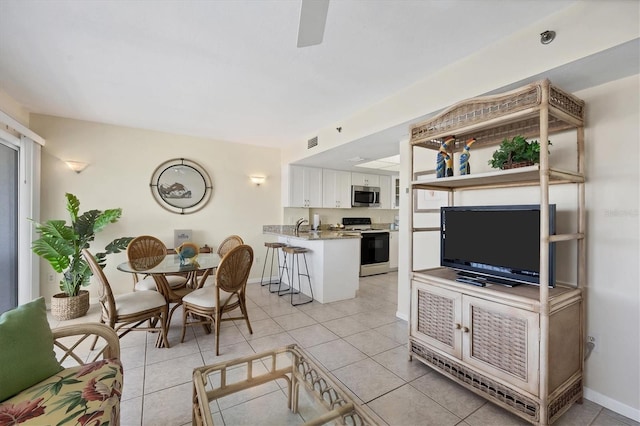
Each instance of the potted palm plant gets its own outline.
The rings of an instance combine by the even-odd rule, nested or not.
[[[55,294],[52,299],[51,306],[52,315],[59,320],[63,320],[75,318],[85,315],[89,307],[89,292],[80,288],[90,284],[91,273],[88,265],[82,256],[82,248],[89,248],[90,244],[94,239],[96,233],[102,230],[110,223],[117,222],[122,213],[122,209],[92,210],[79,214],[80,202],[75,195],[66,192],[67,208],[72,223],[68,224],[65,220],[49,220],[43,223],[36,223],[36,232],[41,236],[31,244],[33,252],[47,260],[55,271],[64,274],[59,284],[62,293]],[[104,252],[96,253],[95,256],[100,266],[105,267],[107,254],[119,252],[127,247],[132,237],[122,237],[114,240],[107,245]]]

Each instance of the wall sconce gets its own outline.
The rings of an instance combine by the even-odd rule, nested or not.
[[[251,182],[258,186],[259,186],[264,182],[266,178],[263,176],[250,176],[250,178]]]
[[[89,164],[87,163],[75,161],[65,161],[65,162],[70,169],[77,173],[81,173]]]

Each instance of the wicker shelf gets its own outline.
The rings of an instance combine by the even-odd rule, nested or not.
[[[540,110],[543,105],[548,107],[549,114],[547,130],[552,134],[584,126],[584,102],[552,85],[547,79],[503,94],[475,98],[458,103],[450,107],[437,116],[425,122],[417,124],[411,128],[411,145],[437,150],[439,150],[442,139],[450,135],[456,135],[456,144],[452,148],[453,152],[462,150],[467,139],[476,137],[475,147],[494,145],[506,138],[517,134],[529,138],[538,136],[540,132]]]
[[[467,175],[411,181],[411,190],[447,191],[449,203],[455,203],[457,191],[537,186],[540,190],[540,230],[548,229],[549,185],[572,184],[577,188],[577,233],[540,236],[540,277],[548,276],[548,243],[572,240],[577,246],[576,266],[577,282],[573,285],[559,285],[551,289],[542,281],[540,286],[524,285],[511,288],[494,284],[489,280],[484,288],[456,282],[456,273],[448,268],[413,269],[414,253],[410,255],[412,278],[411,283],[410,354],[468,389],[536,425],[550,425],[582,397],[584,322],[583,291],[586,276],[584,141],[584,102],[552,85],[548,80],[543,80],[506,93],[472,99],[455,104],[438,115],[411,128],[410,164],[414,164],[414,149],[439,150],[444,139],[454,134],[457,142],[447,150],[452,153],[461,150],[469,138],[477,138],[474,147],[495,145],[515,135],[540,139],[540,165]],[[575,131],[577,157],[576,172],[549,168],[547,140],[550,134]],[[414,233],[439,231],[439,227],[415,228],[411,215],[409,246],[414,250]]]
[[[416,189],[439,190],[443,191],[454,190],[480,189],[492,187],[509,186],[529,186],[540,185],[540,169],[539,165],[535,165],[514,169],[497,171],[477,174],[420,180],[412,181],[412,187]],[[549,169],[549,184],[570,183],[580,183],[584,182],[584,176],[580,173],[565,171],[554,169]]]

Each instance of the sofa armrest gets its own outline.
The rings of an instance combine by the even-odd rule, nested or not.
[[[62,365],[69,364],[73,360],[76,365],[82,365],[93,362],[100,359],[120,358],[120,348],[118,336],[113,329],[106,325],[99,323],[86,323],[82,324],[70,325],[52,329],[54,341],[54,348],[56,352],[58,360]],[[90,349],[91,345],[95,340],[95,350]]]

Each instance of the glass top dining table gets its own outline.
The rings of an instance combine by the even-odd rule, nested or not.
[[[210,270],[217,268],[221,260],[220,256],[216,253],[200,253],[193,262],[181,262],[179,254],[169,254],[165,256],[156,256],[137,259],[121,263],[117,267],[118,270],[129,273],[148,274],[168,274],[196,272]]]
[[[176,274],[187,274],[188,278],[188,285],[193,288],[201,288],[208,276],[217,268],[220,263],[221,257],[216,253],[200,253],[195,260],[185,262],[181,260],[179,255],[175,254],[169,254],[165,256],[159,256],[145,257],[124,262],[117,266],[119,271],[140,274],[147,274],[157,276]]]
[[[181,305],[183,296],[196,289],[203,287],[208,276],[219,266],[221,259],[217,253],[200,253],[196,258],[189,261],[182,261],[179,255],[171,254],[135,259],[117,265],[118,270],[125,272],[152,276],[156,284],[157,290],[165,298],[168,307],[172,302],[175,306],[170,310],[166,323],[167,329],[170,325],[171,318],[177,307]],[[179,274],[186,275],[187,283],[175,288],[170,286],[167,280],[167,275]],[[159,348],[164,346],[164,341],[160,338],[156,344]]]

